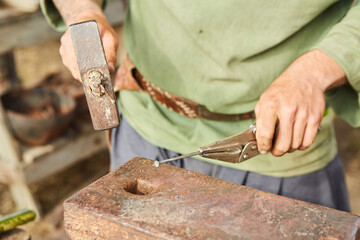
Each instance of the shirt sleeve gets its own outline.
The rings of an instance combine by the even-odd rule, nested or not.
[[[360,46],[360,4],[351,8],[343,19],[331,29],[327,35],[314,48],[322,50],[337,62],[344,70],[350,85],[342,86],[338,88],[329,90],[325,93],[327,104],[332,108],[333,108],[337,115],[354,127],[360,127]]]
[[[40,5],[43,15],[44,15],[46,20],[49,24],[52,27],[57,31],[61,32],[65,32],[67,28],[65,23],[56,7],[55,6],[52,0],[40,0]],[[108,2],[108,0],[104,0],[102,6],[103,9],[105,9]]]

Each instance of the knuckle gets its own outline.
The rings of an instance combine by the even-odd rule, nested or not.
[[[308,123],[308,125],[312,127],[316,127],[320,125],[322,118],[318,116],[314,115],[313,115],[309,118]]]
[[[269,94],[267,91],[263,93],[260,97],[259,102],[261,102],[265,104],[270,104],[273,100],[269,95]]]
[[[300,143],[296,143],[298,142],[294,143],[291,145],[291,149],[294,150],[296,150],[300,148]]]
[[[276,148],[272,150],[272,154],[277,157],[283,156],[285,153],[285,152]]]
[[[64,54],[64,47],[62,46],[61,45],[59,49],[59,53],[62,57]]]
[[[275,107],[277,102],[275,98],[272,97],[272,95],[268,95],[264,97],[266,98],[265,99],[264,102],[265,100],[265,105],[266,105],[271,108],[274,108]]]
[[[297,111],[297,112],[296,116],[299,121],[306,121],[306,120],[308,117],[308,112],[303,110],[301,111]]]
[[[302,145],[299,149],[300,150],[305,150],[309,148],[309,146]]]
[[[286,105],[288,106],[284,106],[281,110],[281,112],[282,116],[286,117],[288,119],[294,119],[297,108],[293,105]]]
[[[256,134],[258,141],[259,141],[263,144],[266,144],[272,141],[273,136],[272,136],[268,133],[264,131],[260,131],[262,132],[257,132]]]
[[[307,149],[311,146],[312,142],[308,141],[304,142],[303,143],[301,146],[302,151],[303,150]]]
[[[65,44],[67,36],[66,34],[65,35],[64,33],[60,39],[61,44]]]
[[[319,103],[319,107],[324,108],[326,107],[326,103],[323,93],[321,93],[321,97],[318,98]]]
[[[288,151],[289,151],[289,147],[284,145],[279,145],[281,146],[278,146],[275,148],[278,152],[282,154],[282,155]]]
[[[271,146],[265,145],[267,146],[263,145],[258,145],[258,151],[261,152],[269,152],[271,150]]]

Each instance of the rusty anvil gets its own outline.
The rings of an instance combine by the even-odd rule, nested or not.
[[[93,125],[95,130],[104,130],[116,127],[120,124],[120,119],[116,103],[115,95],[112,85],[109,71],[96,21],[90,21],[82,22],[70,25],[69,28],[81,78]]]
[[[64,203],[64,223],[67,234],[73,240],[108,239],[256,239],[340,239],[360,239],[360,217],[349,213],[297,200],[268,193],[194,172],[164,164],[157,168],[153,167],[153,160],[135,158],[77,193]]]

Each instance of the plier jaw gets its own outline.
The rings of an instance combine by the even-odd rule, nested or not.
[[[199,148],[199,155],[203,157],[233,163],[239,163],[249,159],[259,154],[257,147],[256,136],[255,138],[256,124],[252,124],[249,129],[241,133],[202,147]]]

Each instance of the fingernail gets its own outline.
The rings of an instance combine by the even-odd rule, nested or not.
[[[113,63],[111,61],[108,65],[110,72],[114,72],[115,71],[115,67]]]
[[[260,153],[263,154],[267,154],[269,152],[265,150],[261,150]]]

